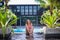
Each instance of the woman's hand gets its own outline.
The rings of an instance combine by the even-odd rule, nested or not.
[[[32,27],[29,32],[31,34],[33,34],[33,27]]]

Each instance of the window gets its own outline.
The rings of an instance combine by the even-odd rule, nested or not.
[[[33,15],[37,15],[37,12],[34,12]]]
[[[32,6],[29,6],[29,12],[32,12]]]
[[[29,9],[29,12],[32,12],[32,9]]]
[[[29,12],[29,15],[32,15],[32,12]]]
[[[32,6],[29,6],[29,9],[32,9]]]
[[[37,15],[37,6],[33,6],[33,15]]]
[[[28,9],[25,9],[25,12],[28,12]]]
[[[21,12],[24,12],[24,9],[21,9]]]
[[[28,12],[28,6],[25,6],[25,12]]]
[[[37,6],[33,6],[33,9],[37,9]]]
[[[21,9],[24,9],[24,6],[21,6]]]
[[[33,12],[37,12],[36,8],[35,10],[34,8]]]
[[[24,13],[24,6],[21,6],[21,13]]]
[[[24,6],[26,7],[24,8],[28,10],[28,6]]]
[[[24,12],[22,12],[21,15],[24,15]]]
[[[28,12],[25,12],[25,15],[28,15]]]
[[[20,6],[17,6],[17,9],[20,9]]]
[[[20,10],[17,10],[17,12],[20,12]]]
[[[40,6],[38,6],[38,11],[40,8]]]
[[[16,9],[14,9],[14,12],[16,12]]]

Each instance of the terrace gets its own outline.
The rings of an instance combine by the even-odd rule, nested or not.
[[[1,29],[0,34],[0,40],[60,40],[60,5],[59,7],[60,1],[59,2],[56,0],[53,2],[52,0],[48,1],[50,0],[3,0],[1,1],[0,2],[0,31]],[[27,19],[30,19],[33,25],[34,30],[33,31],[33,37],[29,36],[27,38],[26,33],[26,28],[25,24]],[[9,25],[14,24],[11,26]],[[9,26],[11,27],[6,27]],[[12,29],[13,27],[13,31]],[[5,36],[4,34],[5,32]]]

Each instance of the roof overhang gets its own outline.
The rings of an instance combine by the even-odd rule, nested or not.
[[[36,0],[10,0],[8,4],[9,5],[39,5],[41,3],[34,1]]]

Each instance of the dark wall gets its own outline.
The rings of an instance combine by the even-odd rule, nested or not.
[[[13,13],[15,13],[19,19],[17,20],[17,26],[20,26],[20,20],[23,22],[24,19],[22,18],[23,16],[35,16],[37,18],[32,20],[36,20],[34,23],[36,23],[36,21],[38,21],[38,26],[39,24],[42,25],[40,24],[40,18],[43,13],[43,12],[45,9],[40,7],[39,5],[9,5],[9,9],[12,10]],[[25,24],[25,22],[22,24],[21,25],[24,25]],[[24,9],[24,12],[23,11],[22,9]],[[28,12],[25,11],[28,10]],[[26,13],[29,13],[26,15]],[[31,9],[31,7],[33,8]],[[24,13],[24,15],[22,15]],[[21,8],[22,7],[22,9]],[[23,8],[23,7],[25,7]],[[28,8],[26,9],[26,8]],[[31,12],[31,11],[33,11]],[[32,13],[30,14],[30,13]],[[34,14],[34,13],[36,13]],[[38,20],[37,19],[38,18]],[[31,10],[30,9],[31,9]],[[18,11],[19,10],[19,11]],[[22,12],[21,11],[22,11]],[[36,11],[36,12],[35,12]],[[30,18],[30,17],[29,17]],[[33,17],[34,18],[34,17]],[[22,20],[23,19],[23,20]]]

